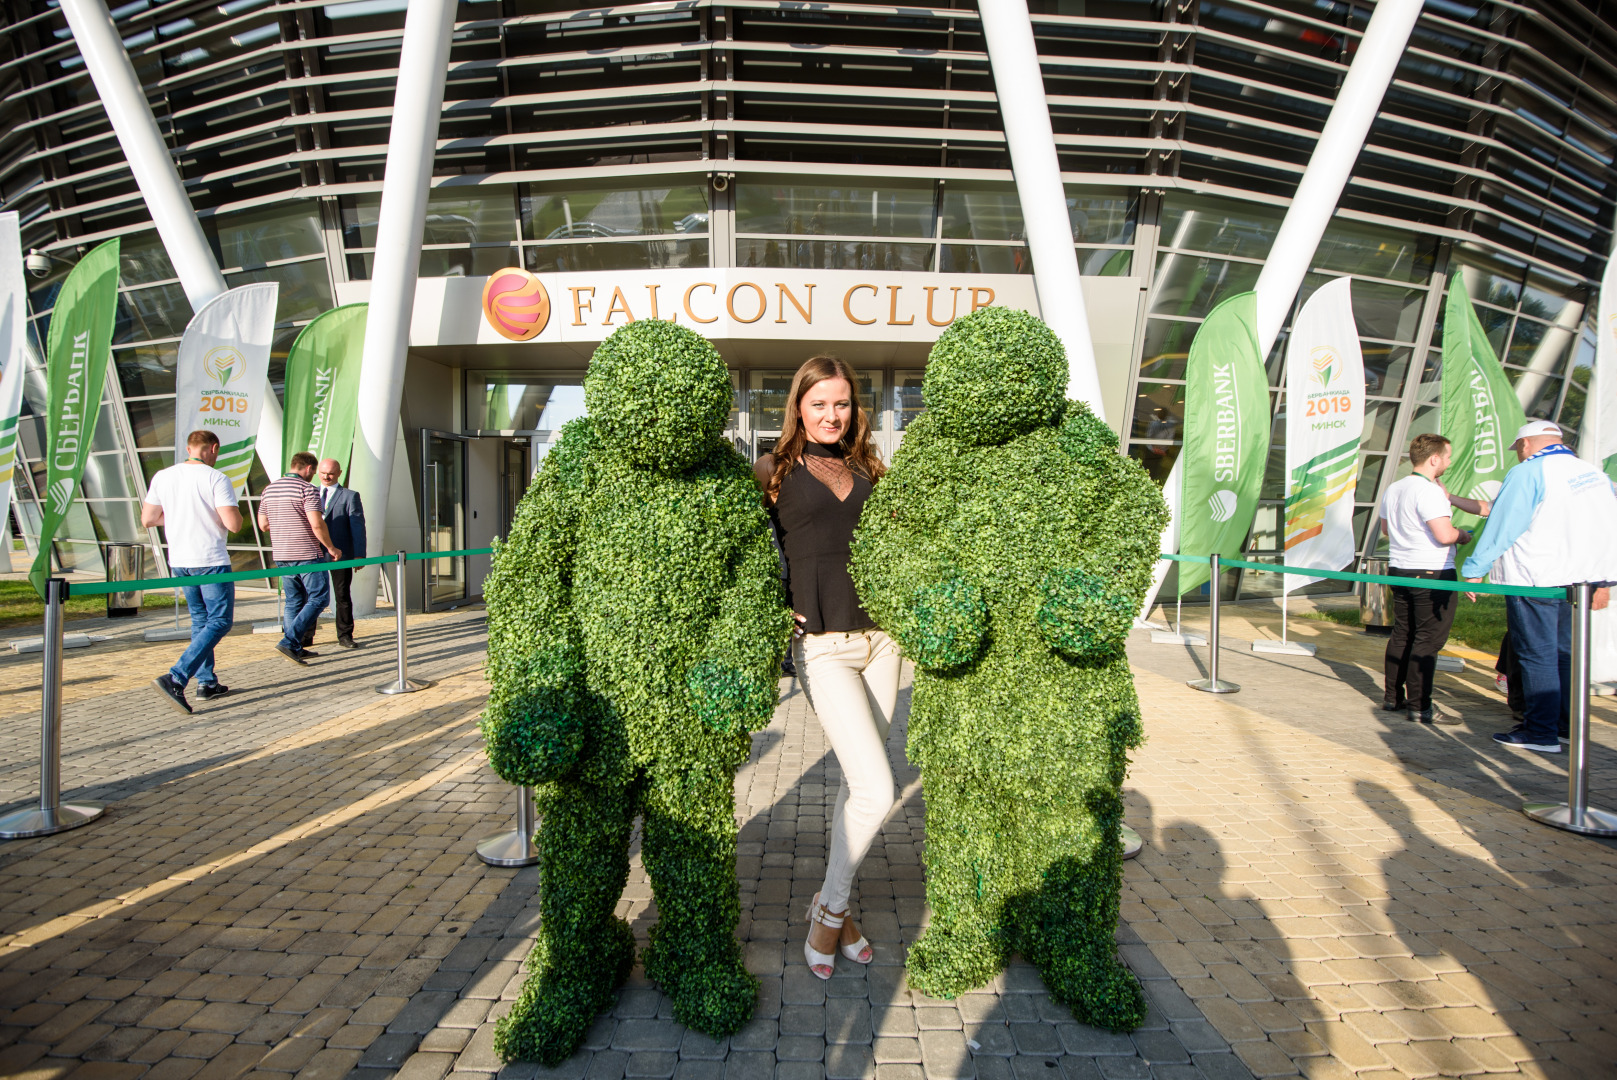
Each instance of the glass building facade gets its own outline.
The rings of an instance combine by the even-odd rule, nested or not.
[[[1033,273],[978,16],[971,3],[945,8],[857,3],[649,3],[580,9],[547,0],[483,0],[459,4],[420,269],[423,276],[482,276],[509,264],[544,271],[762,267],[994,274]],[[1351,275],[1369,386],[1357,518],[1362,546],[1379,492],[1400,474],[1402,447],[1437,424],[1444,290],[1460,272],[1527,412],[1578,431],[1593,357],[1594,289],[1611,248],[1617,181],[1617,20],[1610,0],[1552,0],[1535,6],[1429,0],[1297,303],[1334,276]],[[1126,451],[1162,479],[1180,449],[1188,342],[1213,305],[1253,284],[1372,10],[1367,4],[1298,0],[1030,0],[1081,272],[1138,280],[1140,310],[1118,428]],[[297,331],[371,270],[405,2],[131,1],[112,12],[228,282],[277,280],[281,287],[272,382]],[[84,494],[56,548],[62,566],[96,569],[98,540],[147,540],[136,507],[147,477],[172,460],[174,368],[178,339],[191,314],[60,11],[45,0],[0,0],[0,208],[21,213],[25,245],[53,255],[51,272],[29,281],[36,344],[65,271],[90,244],[123,238],[122,291],[106,405]],[[551,391],[491,360],[464,365],[467,428],[544,414]],[[1281,530],[1284,332],[1270,360],[1276,439],[1250,552],[1279,561]],[[27,388],[15,524],[26,538],[37,528],[44,384],[36,355]],[[737,370],[737,434],[767,431],[797,354]],[[871,372],[879,438],[889,453],[918,407],[919,367],[907,361]],[[262,566],[268,557],[251,516],[232,546],[238,568]],[[1230,584],[1244,596],[1276,592],[1276,576],[1250,572]]]

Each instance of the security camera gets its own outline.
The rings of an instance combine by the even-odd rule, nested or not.
[[[27,254],[24,261],[27,272],[37,278],[45,278],[50,274],[52,261],[50,257],[36,249],[31,249]]]

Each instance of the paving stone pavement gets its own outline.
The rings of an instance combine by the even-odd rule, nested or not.
[[[105,819],[75,832],[0,846],[0,1076],[45,1080],[235,1080],[240,1077],[465,1080],[566,1076],[1164,1078],[1519,1075],[1576,1078],[1611,1076],[1617,1043],[1617,854],[1610,846],[1546,829],[1518,814],[1489,775],[1475,792],[1406,766],[1396,743],[1429,731],[1372,732],[1356,686],[1280,665],[1255,669],[1247,692],[1220,699],[1184,688],[1194,660],[1131,642],[1148,735],[1128,779],[1129,818],[1148,844],[1126,870],[1119,947],[1152,996],[1151,1019],[1131,1036],[1078,1026],[1019,961],[990,986],[951,1002],[923,998],[904,985],[901,956],[924,922],[922,793],[902,754],[902,723],[889,746],[904,794],[864,867],[854,904],[878,957],[868,969],[845,963],[823,984],[801,965],[802,911],[821,877],[837,768],[801,694],[789,692],[737,780],[743,943],[763,987],[756,1018],[739,1036],[716,1043],[673,1022],[666,1001],[638,970],[576,1056],[556,1069],[500,1062],[492,1052],[493,1024],[517,994],[537,915],[537,872],[486,867],[474,855],[476,840],[510,824],[512,794],[485,767],[474,722],[484,696],[478,619],[465,614],[411,619],[436,688],[409,697],[380,697],[368,654],[305,670],[261,659],[266,639],[228,639],[220,656],[225,682],[274,687],[234,712],[208,710],[209,727],[176,725],[145,685],[175,647],[131,642],[70,654],[76,744],[63,765],[69,781],[121,792]],[[620,909],[642,937],[657,915],[637,859]],[[32,748],[21,708],[0,719],[6,767]],[[0,663],[0,703],[24,701],[38,669]],[[1322,658],[1352,654],[1355,632],[1321,623]],[[1443,766],[1463,780],[1463,756]]]
[[[64,797],[111,800],[230,759],[373,700],[375,688],[396,671],[394,617],[360,619],[355,631],[362,648],[350,651],[335,646],[332,622],[325,620],[318,626],[315,649],[322,656],[300,669],[274,651],[277,636],[251,633],[253,620],[276,618],[274,601],[238,596],[235,629],[215,648],[218,671],[233,693],[211,702],[197,700],[194,683],[187,696],[196,712],[183,717],[148,684],[178,659],[185,642],[145,643],[144,630],[172,626],[171,617],[147,609],[138,619],[72,619],[67,629],[102,638],[90,647],[65,651],[62,732],[62,782]],[[41,655],[0,651],[0,813],[34,803],[38,796]],[[410,670],[424,679],[480,666],[485,638],[480,608],[411,618]],[[7,632],[0,641],[40,632],[26,628]],[[308,692],[287,693],[304,683]]]

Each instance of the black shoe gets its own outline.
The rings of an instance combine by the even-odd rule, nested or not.
[[[351,638],[339,638],[337,644],[341,647],[347,649],[357,649],[361,647],[357,642]]]
[[[1408,719],[1413,722],[1451,726],[1456,726],[1462,723],[1461,718],[1434,704],[1432,708],[1421,710],[1412,708],[1408,710]]]
[[[198,696],[201,700],[210,700],[226,696],[230,691],[230,687],[218,682],[211,684],[204,684],[199,687]]]
[[[1385,698],[1381,704],[1382,711],[1395,712],[1404,711],[1409,708],[1408,703],[1404,701],[1394,702]]]
[[[276,644],[275,649],[289,660],[297,664],[306,666],[307,658],[319,655],[306,649],[294,650],[283,643]]]
[[[160,691],[166,697],[173,708],[182,714],[189,715],[193,713],[193,709],[186,700],[183,687],[176,682],[171,675],[166,673],[154,679],[152,685]]]

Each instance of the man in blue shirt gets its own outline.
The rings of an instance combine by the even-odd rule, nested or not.
[[[1475,550],[1464,562],[1461,575],[1473,583],[1487,576],[1499,584],[1559,588],[1578,583],[1596,583],[1592,609],[1601,610],[1609,601],[1609,583],[1617,578],[1617,487],[1595,467],[1581,460],[1564,444],[1558,426],[1537,419],[1521,427],[1513,444],[1520,464],[1507,473]],[[1523,724],[1511,733],[1495,733],[1494,740],[1509,746],[1546,753],[1562,752],[1557,733],[1567,727],[1571,696],[1570,673],[1571,606],[1565,598],[1507,597],[1507,627],[1520,667],[1525,703]]]

